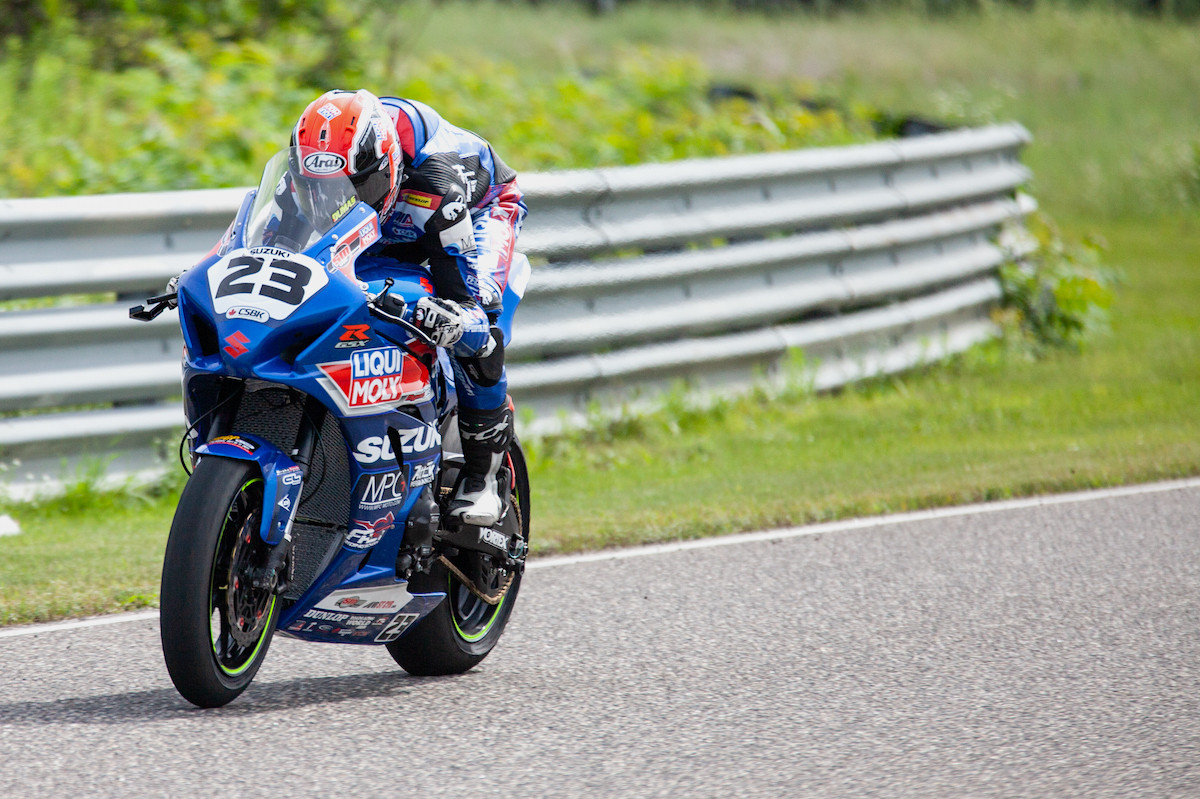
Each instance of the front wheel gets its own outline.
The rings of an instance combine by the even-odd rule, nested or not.
[[[219,707],[231,702],[249,685],[264,659],[272,637],[278,613],[278,598],[268,590],[254,588],[248,576],[250,569],[263,565],[269,548],[258,535],[263,503],[263,480],[255,464],[216,457],[203,457],[182,493],[166,547],[161,586],[160,632],[166,665],[173,683],[183,697],[199,707]]]
[[[522,575],[496,566],[488,556],[474,552],[463,551],[449,559],[456,569],[450,569],[440,561],[436,561],[428,574],[414,574],[408,589],[413,593],[447,592],[446,599],[405,634],[386,646],[394,660],[408,673],[418,676],[458,674],[467,671],[485,658],[496,645],[509,619],[519,591]],[[509,453],[513,483],[509,510],[496,526],[507,538],[518,532],[527,546],[529,538],[529,489],[527,468],[519,445],[515,440]],[[493,604],[482,599],[461,580],[456,571],[472,582],[479,592],[493,597],[508,585],[501,599]]]

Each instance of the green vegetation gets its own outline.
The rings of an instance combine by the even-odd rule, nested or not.
[[[149,17],[134,17],[121,24],[143,35],[97,38],[81,21],[61,15],[30,43],[27,57],[0,60],[0,128],[5,134],[6,169],[0,173],[0,196],[31,196],[222,187],[251,184],[265,160],[286,142],[290,127],[308,102],[328,88],[368,86],[381,94],[397,94],[430,102],[456,124],[484,132],[507,161],[528,170],[610,165],[858,142],[876,137],[869,116],[801,103],[812,87],[787,82],[765,88],[757,98],[709,96],[709,70],[698,57],[683,53],[619,45],[597,69],[562,62],[549,69],[530,69],[509,57],[496,59],[487,52],[447,55],[437,46],[402,59],[413,24],[434,11],[419,3],[402,12],[365,8],[362,22],[339,38],[317,24],[297,31],[294,23],[255,37],[248,21],[190,28]],[[457,6],[454,26],[477,27],[467,8]],[[116,69],[88,69],[114,60]]]
[[[157,605],[158,588],[167,531],[177,501],[181,480],[173,478],[162,486],[113,492],[96,491],[95,474],[80,478],[63,495],[51,501],[21,504],[10,511],[20,522],[21,534],[0,539],[0,624],[6,624],[103,613]]]
[[[623,93],[621,71],[658,73],[660,65],[699,63],[712,82],[748,87],[769,98],[804,96],[844,109],[837,124],[853,139],[876,108],[960,121],[1019,120],[1036,138],[1024,157],[1036,176],[1030,189],[1063,232],[1039,231],[1051,255],[1062,240],[1104,243],[1104,260],[1122,275],[1113,302],[1113,277],[1093,262],[1089,246],[1067,248],[1036,272],[1009,274],[1011,336],[943,365],[817,397],[795,388],[769,398],[764,392],[698,413],[680,399],[658,414],[532,444],[535,553],[740,531],[768,526],[1200,473],[1200,182],[1200,29],[1114,12],[1043,3],[1028,12],[984,2],[977,13],[934,20],[911,14],[733,16],[687,6],[630,5],[597,20],[573,5],[408,4],[392,29],[379,22],[380,35],[404,38],[407,54],[363,56],[379,72],[342,74],[338,84],[386,90],[414,76],[443,81],[438,70],[423,72],[429,52],[454,65],[485,95],[489,78],[473,70],[486,61],[514,80],[508,91],[544,91],[545,127],[556,130],[555,80],[587,95],[570,113]],[[163,540],[175,504],[171,491],[138,499],[89,497],[80,489],[76,500],[10,508],[27,532],[0,540],[0,622],[11,623],[136,606],[156,592]],[[626,158],[620,145],[602,154],[594,140],[551,153],[567,133],[544,139],[533,164],[509,155],[517,140],[497,145],[518,169],[579,166],[591,158]],[[229,89],[231,99],[262,93],[289,107],[286,121],[311,97],[298,77],[296,83]],[[448,82],[429,85],[427,98],[456,119],[469,111],[467,100],[432,96],[452,89]],[[508,117],[467,123],[496,140],[521,121],[519,102]],[[256,118],[244,126],[274,147],[286,122]],[[235,47],[226,63],[226,81],[235,83],[255,69]],[[215,173],[194,179],[246,185],[251,174]],[[684,78],[630,78],[631,86],[686,85]],[[639,138],[626,116],[607,122],[618,137]],[[289,69],[316,56],[298,39]],[[193,69],[210,60],[200,45],[185,51]],[[108,162],[98,156],[95,187],[106,186]],[[629,158],[675,157],[676,151],[648,149]],[[690,96],[667,109],[709,103],[706,94]],[[732,137],[730,150],[764,146]],[[155,124],[170,127],[175,111],[162,111]],[[199,103],[206,90],[179,89]],[[1030,339],[1017,324],[1042,326]],[[657,130],[674,124],[667,114],[654,122]],[[658,107],[643,94],[635,103]],[[1060,302],[1043,304],[1047,290]],[[1057,337],[1068,347],[1044,346]]]

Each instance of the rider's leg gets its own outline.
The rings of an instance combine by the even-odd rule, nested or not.
[[[489,345],[472,356],[453,358],[459,402],[459,426],[465,465],[451,501],[449,514],[468,523],[489,526],[497,521],[502,511],[497,476],[513,437],[513,412],[507,398],[507,382],[504,366],[504,334],[495,324],[503,312],[502,302],[514,256],[513,247],[524,209],[515,202],[498,202],[475,222],[476,255],[473,271],[463,276],[466,287],[485,310],[493,325]]]
[[[502,512],[498,474],[505,461],[513,436],[513,415],[511,406],[507,402],[496,409],[482,410],[459,406],[459,426],[465,463],[450,503],[449,514],[469,524],[488,526],[495,524]]]

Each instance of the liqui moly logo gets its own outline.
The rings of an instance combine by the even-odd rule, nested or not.
[[[394,346],[355,351],[349,361],[320,364],[319,368],[327,377],[320,379],[333,399],[350,415],[406,402],[417,402],[427,398],[429,390],[429,375],[423,364]]]

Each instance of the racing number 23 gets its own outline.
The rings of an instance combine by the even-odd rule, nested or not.
[[[216,298],[242,294],[256,294],[280,301],[288,305],[299,305],[305,298],[305,289],[312,276],[311,270],[304,265],[283,259],[270,260],[270,272],[263,282],[252,282],[244,279],[260,272],[266,264],[261,258],[248,255],[232,259],[227,266],[231,270],[220,283],[215,294]]]

